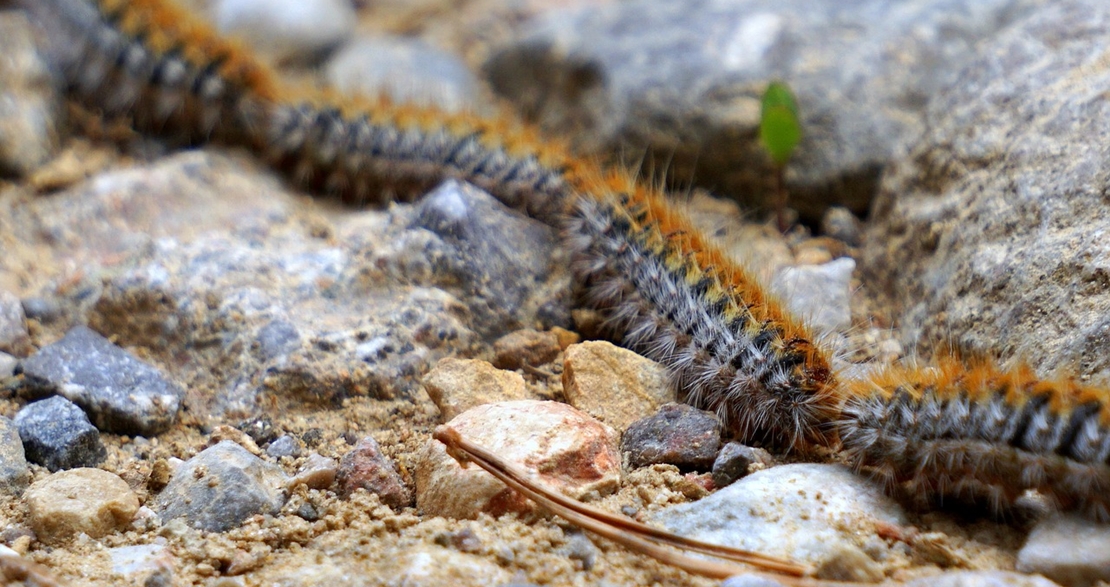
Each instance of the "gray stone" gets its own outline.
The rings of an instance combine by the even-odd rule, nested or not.
[[[217,0],[211,7],[212,18],[220,31],[245,39],[254,49],[280,61],[311,61],[320,53],[341,44],[353,34],[357,17],[349,0],[316,0],[310,3],[299,0]]]
[[[1006,571],[992,570],[966,570],[964,571],[951,571],[932,576],[915,579],[905,583],[905,587],[1058,587],[1057,584],[1041,576]]]
[[[655,516],[655,521],[672,531],[704,541],[746,549],[774,556],[782,556],[818,566],[827,566],[846,552],[859,552],[858,537],[874,535],[876,524],[900,525],[904,523],[904,514],[899,506],[883,494],[880,487],[840,466],[813,464],[792,464],[779,466],[757,472],[697,502],[672,507]]]
[[[850,246],[858,246],[862,243],[863,225],[859,218],[846,208],[834,206],[827,209],[821,219],[820,230],[821,234],[841,241]]]
[[[745,476],[752,472],[753,465],[760,468],[765,468],[773,464],[773,457],[764,449],[751,447],[735,442],[729,442],[719,451],[712,465],[712,477],[714,484],[718,487],[724,487]]]
[[[1069,0],[1050,4],[1001,33],[964,72],[960,83],[931,101],[926,119],[928,131],[889,172],[874,208],[863,261],[866,288],[891,295],[905,345],[925,355],[941,346],[956,347],[966,354],[1011,357],[1028,362],[1043,375],[1060,372],[1097,380],[1110,377],[1110,354],[1105,352],[1110,334],[1110,283],[1107,279],[1106,251],[1110,248],[1110,221],[1105,212],[1110,179],[1105,172],[1107,145],[1110,141],[1110,103],[1101,97],[1110,83],[1110,64],[1101,56],[1110,39],[1110,5],[1097,0]]]
[[[0,380],[12,376],[19,364],[19,359],[9,354],[0,351]]]
[[[302,452],[302,444],[296,437],[289,435],[284,435],[271,442],[266,448],[266,454],[272,458],[291,457],[296,457]]]
[[[258,514],[275,514],[286,500],[283,490],[289,479],[279,467],[265,462],[231,441],[223,441],[206,449],[179,466],[170,482],[155,500],[155,507],[164,522],[179,518],[192,527],[205,531],[220,532],[236,527],[249,517]]]
[[[47,297],[34,296],[22,299],[22,305],[23,311],[27,319],[32,319],[44,324],[50,324],[62,315],[62,309],[56,300]]]
[[[56,396],[26,405],[16,414],[15,421],[28,460],[46,467],[51,471],[84,467],[94,467],[105,460],[107,453],[105,448],[101,443],[98,430],[91,424],[85,413],[76,405],[63,397]]]
[[[17,425],[10,419],[0,415],[0,494],[11,495],[19,495],[28,486],[31,477]]]
[[[346,93],[370,96],[386,95],[395,101],[434,106],[447,111],[476,111],[479,105],[478,83],[466,65],[456,57],[413,39],[394,37],[357,38],[346,45],[327,63],[326,76],[331,86]]]
[[[486,64],[491,84],[532,117],[578,140],[586,151],[627,152],[628,147],[647,146],[668,176],[685,185],[691,179],[754,204],[772,192],[769,162],[758,143],[759,101],[768,81],[786,80],[797,94],[805,135],[786,173],[791,205],[815,222],[828,205],[843,205],[858,213],[866,211],[882,170],[905,140],[920,132],[920,115],[930,96],[958,79],[962,65],[975,55],[980,42],[1028,11],[1038,0],[923,0],[893,3],[882,0],[812,2],[808,0],[703,0],[675,3],[635,0],[552,14]]]
[[[47,66],[37,51],[33,35],[34,28],[21,12],[3,11],[0,16],[0,77],[4,82],[3,92],[0,96],[0,175],[12,174],[20,176],[29,174],[52,157],[57,149],[57,127],[61,106],[60,96],[56,92]]]
[[[827,333],[842,332],[851,326],[850,288],[851,278],[856,265],[852,258],[844,257],[816,266],[809,265],[783,268],[772,281],[772,289],[787,305],[794,314],[804,319],[815,331]]]
[[[18,297],[6,291],[0,290],[0,351],[18,356],[26,356],[31,349],[29,335],[21,302]]]
[[[49,389],[80,405],[89,415],[99,429],[109,432],[152,436],[164,431],[175,421],[184,394],[183,390],[167,378],[156,368],[140,360],[85,326],[76,326],[60,340],[43,348],[23,363],[24,375],[32,385]]]
[[[687,470],[704,470],[710,468],[720,448],[721,423],[715,415],[683,404],[670,403],[662,406],[657,413],[632,423],[621,437],[621,450],[628,460],[630,466],[637,467],[660,463],[672,464]]]
[[[1017,556],[1017,570],[1029,573],[1038,573],[1068,587],[1085,587],[1100,582],[1110,582],[1110,525],[1097,523],[1075,516],[1058,515],[1042,520],[1032,531]]]

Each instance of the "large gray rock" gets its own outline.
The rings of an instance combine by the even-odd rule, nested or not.
[[[770,80],[785,79],[798,94],[805,135],[788,174],[792,206],[816,222],[823,208],[840,203],[859,213],[867,209],[881,171],[903,141],[919,132],[919,117],[929,98],[956,78],[961,66],[976,53],[979,43],[1041,1],[1037,0],[919,0],[901,3],[882,0],[696,0],[682,3],[635,0],[552,14],[486,64],[493,87],[517,103],[527,115],[572,137],[588,151],[619,152],[647,146],[668,176],[683,185],[695,174],[697,182],[755,205],[772,192],[770,166],[758,143],[760,96]]]
[[[865,288],[892,295],[906,344],[924,351],[938,344],[953,344],[972,353],[995,353],[1028,361],[1043,374],[1054,369],[1081,375],[1110,375],[1110,354],[1105,352],[1110,330],[1110,280],[1107,253],[1110,248],[1110,219],[1106,212],[1110,180],[1105,167],[1110,154],[1110,62],[1103,53],[1110,40],[1110,5],[1096,0],[1070,0],[1047,6],[1013,26],[980,50],[980,56],[963,72],[960,83],[931,102],[927,118],[928,131],[891,170],[875,205],[865,253]]]

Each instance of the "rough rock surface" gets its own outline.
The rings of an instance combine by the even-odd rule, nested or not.
[[[1043,373],[1060,371],[1081,376],[1110,377],[1110,356],[1105,351],[1110,330],[1110,289],[1105,252],[1110,245],[1105,196],[1110,184],[1105,168],[1110,131],[1110,103],[1101,97],[1110,80],[1110,64],[1102,50],[1110,40],[1110,6],[1098,1],[1069,0],[1052,4],[1010,27],[987,46],[961,76],[961,82],[931,102],[926,119],[927,132],[891,170],[875,206],[864,259],[865,287],[892,295],[905,344],[926,351],[940,344],[953,344],[962,350],[1025,360]]]
[[[493,451],[508,462],[535,472],[540,480],[549,486],[574,498],[595,497],[613,492],[620,482],[620,458],[616,446],[616,434],[611,428],[564,404],[524,400],[480,405],[446,423],[465,437]],[[472,518],[481,513],[497,516],[510,512],[523,513],[535,511],[536,505],[477,467],[461,468],[438,441],[429,440],[416,466],[417,505],[424,513],[457,518]]]
[[[78,468],[56,473],[32,484],[27,490],[26,495],[31,525],[39,539],[48,544],[56,544],[83,533],[95,539],[128,527],[139,508],[138,498],[121,478],[113,474],[99,469]]]
[[[336,476],[336,481],[341,495],[348,498],[356,489],[364,489],[377,495],[382,502],[394,508],[400,508],[411,505],[413,497],[411,489],[405,485],[394,465],[382,452],[376,440],[371,437],[365,437],[349,452],[342,457]]]
[[[17,425],[9,418],[0,416],[0,494],[18,495],[25,489],[30,482],[31,476],[22,442],[20,438]]]
[[[721,449],[714,460],[712,467],[712,478],[715,485],[719,487],[724,487],[745,476],[758,470],[764,469],[773,464],[774,458],[764,449],[751,447],[735,442],[728,442]]]
[[[4,10],[0,16],[0,77],[4,82],[3,92],[0,98],[0,175],[27,175],[52,157],[57,147],[57,119],[62,107],[59,98],[53,90],[48,66],[38,54],[33,39],[33,28],[24,14]]]
[[[25,315],[19,298],[9,292],[0,290],[0,351],[19,356],[25,356],[30,350],[30,339],[27,329]]]
[[[714,414],[682,404],[672,403],[663,406],[657,413],[632,423],[623,434],[621,440],[621,451],[627,456],[630,467],[639,467],[660,463],[672,464],[682,469],[705,470],[710,468],[721,447],[720,437],[721,429],[720,421]]]
[[[1079,587],[1091,585],[1101,582],[1110,582],[1110,525],[1098,524],[1074,516],[1053,516],[1037,524],[1017,556],[1017,569],[1023,572],[1040,574],[1062,585]]]
[[[619,430],[624,430],[633,422],[654,413],[660,406],[675,399],[674,391],[669,384],[665,368],[658,364],[637,354],[604,341],[589,341],[567,347],[562,378],[565,397],[568,403]]]
[[[99,334],[84,326],[77,326],[69,331],[62,339],[43,348],[23,362],[24,375],[30,385],[43,388],[67,398],[84,409],[98,429],[108,432],[153,436],[165,431],[176,419],[184,394],[183,390],[156,368],[115,345]]]
[[[584,148],[608,153],[648,146],[669,176],[681,182],[695,181],[754,203],[772,192],[769,164],[758,143],[759,100],[768,82],[778,78],[787,81],[798,96],[805,136],[789,168],[790,203],[816,222],[825,206],[840,204],[859,212],[866,211],[882,169],[903,142],[919,131],[919,116],[929,98],[958,77],[960,68],[975,52],[981,41],[1029,10],[1036,0],[942,0],[892,3],[881,0],[860,0],[815,3],[805,0],[701,0],[677,4],[638,0],[551,14],[487,64],[487,73],[496,89],[516,102],[529,115],[569,136],[580,137]]]
[[[197,454],[179,466],[170,482],[156,498],[155,507],[165,523],[180,517],[191,527],[214,532],[220,532],[236,527],[251,515],[276,513],[285,501],[284,489],[288,480],[280,468],[261,460],[233,442],[223,441]]]
[[[91,424],[87,416],[79,407],[63,397],[56,396],[25,405],[17,414],[14,420],[29,461],[42,465],[53,471],[78,467],[94,467],[106,459],[106,449],[100,439],[99,431]]]
[[[905,522],[901,507],[882,494],[881,488],[839,466],[811,464],[793,464],[775,467],[755,473],[697,502],[673,507],[656,516],[654,520],[671,530],[700,540],[786,557],[820,566],[828,565],[836,559],[854,555],[860,551],[859,539],[876,534],[876,524],[899,525]],[[866,577],[862,580],[874,580],[879,577]]]
[[[246,39],[253,48],[278,60],[306,61],[350,38],[354,31],[355,15],[352,5],[348,0],[319,0],[311,2],[296,0],[219,0],[211,4],[211,17],[220,31]]]
[[[442,360],[423,377],[422,382],[431,399],[439,409],[442,420],[447,421],[475,406],[493,402],[530,399],[523,377],[517,373],[496,368],[487,362],[478,360],[447,358]]]

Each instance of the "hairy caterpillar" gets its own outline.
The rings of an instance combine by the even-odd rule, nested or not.
[[[838,384],[825,349],[746,272],[703,237],[655,190],[568,153],[561,144],[541,141],[534,131],[516,124],[379,101],[362,101],[283,86],[273,72],[165,0],[22,0],[48,32],[50,54],[76,98],[111,115],[126,115],[142,130],[246,146],[310,188],[333,192],[356,202],[374,200],[381,191],[415,194],[449,177],[471,181],[505,202],[561,229],[565,245],[574,253],[573,270],[584,305],[600,311],[607,336],[665,365],[690,404],[717,411],[734,434],[798,449],[813,445],[843,448],[852,462],[928,500],[946,496],[1011,503],[1023,489],[1039,489],[1064,508],[1080,510],[1097,519],[1109,518],[1104,491],[1110,488],[1110,408],[1104,391],[1036,381],[1025,371],[1008,372],[948,363],[933,369],[890,370],[867,380]]]

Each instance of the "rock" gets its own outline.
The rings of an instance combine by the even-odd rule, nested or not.
[[[1056,583],[1037,575],[1030,575],[1014,572],[994,570],[963,570],[946,572],[936,575],[915,579],[905,583],[905,587],[1058,587]]]
[[[282,490],[289,481],[280,468],[261,460],[233,442],[223,441],[203,451],[180,465],[169,483],[155,500],[155,507],[164,523],[181,517],[189,526],[205,531],[220,532],[236,527],[252,515],[277,513],[286,498]]]
[[[754,473],[698,502],[671,507],[656,516],[654,520],[674,532],[703,541],[746,549],[820,566],[832,565],[847,552],[854,553],[863,547],[856,542],[875,534],[876,524],[897,526],[906,523],[900,507],[883,493],[880,487],[840,466],[815,464],[791,464],[778,466]]]
[[[277,459],[284,457],[296,457],[302,452],[303,444],[300,440],[291,435],[284,435],[279,437],[269,444],[266,449],[266,454],[272,458]]]
[[[451,549],[432,546],[420,545],[392,557],[385,557],[382,562],[374,567],[370,576],[386,578],[383,585],[387,587],[438,587],[448,585],[462,587],[482,587],[505,584],[511,577],[510,573],[489,559]]]
[[[141,584],[145,587],[150,586],[153,582],[151,577],[159,577],[154,581],[172,578],[172,570],[175,566],[174,558],[165,545],[159,544],[142,544],[130,546],[122,546],[108,549],[112,567],[112,572],[122,575],[135,584]],[[155,585],[169,585],[173,582],[162,582]]]
[[[49,545],[56,545],[82,532],[92,538],[98,538],[127,529],[139,508],[139,500],[125,482],[117,476],[102,470],[89,468],[78,468],[55,473],[32,484],[27,490],[24,497],[28,507],[30,523],[38,539]]]
[[[635,353],[603,341],[590,341],[570,346],[566,349],[562,379],[567,402],[619,430],[624,430],[633,422],[654,413],[662,404],[675,401],[675,394],[668,381],[665,368],[658,364]]]
[[[37,51],[33,34],[34,28],[25,15],[19,12],[5,11],[0,14],[0,56],[0,79],[4,80],[3,98],[0,102],[0,175],[26,176],[49,160],[57,150],[57,128],[61,105],[60,97],[55,90],[48,67]]]
[[[356,490],[361,488],[377,495],[382,502],[396,510],[411,505],[413,497],[411,491],[404,483],[392,462],[383,454],[377,442],[371,437],[367,436],[361,440],[355,448],[342,457],[336,479],[340,495],[346,498]]]
[[[22,305],[23,311],[27,319],[32,319],[44,324],[48,324],[52,323],[62,315],[63,311],[57,300],[51,298],[38,296],[33,296],[22,299]]]
[[[323,490],[329,488],[335,482],[339,469],[338,464],[335,460],[312,452],[307,458],[296,475],[291,479],[289,487],[292,488],[302,484],[311,489]]]
[[[82,407],[99,429],[109,432],[154,436],[166,430],[175,420],[185,392],[156,368],[138,359],[87,327],[77,325],[60,340],[43,348],[23,363],[24,376],[32,385],[48,389],[65,397]]]
[[[743,574],[730,577],[721,583],[720,587],[784,587],[783,584],[767,576],[752,574]]]
[[[0,352],[0,380],[13,376],[14,373],[19,364],[19,359],[7,353]]]
[[[217,0],[211,7],[212,18],[220,32],[245,39],[255,50],[267,54],[277,61],[310,61],[321,53],[338,45],[350,38],[353,34],[357,16],[348,0],[319,0],[311,2],[304,2],[297,0]]]
[[[820,224],[820,230],[821,234],[838,240],[850,246],[859,246],[862,241],[863,226],[861,221],[846,208],[834,206],[825,211]]]
[[[30,482],[31,476],[16,423],[6,417],[0,416],[0,495],[20,495]]]
[[[636,421],[630,425],[621,438],[621,450],[627,457],[631,467],[640,467],[655,464],[672,464],[686,470],[704,470],[711,467],[721,446],[720,440],[721,428],[720,422],[715,415],[684,404],[670,403],[664,405],[656,414]]]
[[[475,406],[494,402],[526,399],[530,397],[523,377],[517,373],[498,369],[484,361],[447,358],[442,360],[422,379],[422,383],[433,401],[439,409],[443,421],[449,420]]]
[[[712,465],[712,477],[714,484],[718,487],[724,487],[745,476],[758,470],[764,469],[772,465],[774,461],[773,457],[764,449],[751,447],[735,442],[727,442],[718,453]]]
[[[329,84],[343,93],[370,96],[387,95],[394,101],[436,106],[444,111],[477,111],[480,105],[477,81],[463,62],[456,57],[413,39],[397,37],[356,38],[340,50],[331,58],[326,67],[326,77]]]
[[[1017,556],[1016,570],[1028,573],[1038,573],[1062,585],[1073,587],[1084,587],[1100,582],[1110,582],[1110,526],[1096,523],[1074,516],[1057,515],[1044,520],[1035,526]]]
[[[902,144],[920,131],[920,115],[929,98],[960,77],[960,71],[985,40],[1041,2],[1034,0],[929,0],[893,3],[877,0],[814,3],[806,0],[708,0],[660,4],[651,0],[637,0],[555,13],[532,25],[527,33],[485,64],[491,84],[531,117],[555,128],[563,136],[577,136],[582,149],[595,152],[627,152],[630,145],[647,147],[667,177],[683,184],[691,179],[756,204],[772,193],[773,173],[757,139],[761,96],[770,80],[785,79],[797,95],[804,136],[787,172],[790,202],[806,218],[817,222],[826,206],[841,205],[861,214],[866,211],[882,170]]]
[[[24,312],[19,298],[7,291],[0,290],[0,351],[18,356],[26,356],[32,349],[30,342],[30,338],[26,325]]]
[[[89,421],[86,415],[79,407],[62,397],[57,396],[28,404],[16,414],[15,421],[28,460],[46,467],[51,471],[81,467],[93,467],[103,462],[108,454],[100,440],[99,432]]]
[[[809,265],[783,268],[772,281],[772,291],[783,300],[793,314],[806,320],[810,327],[818,332],[830,333],[841,332],[851,327],[850,289],[852,274],[856,265],[854,259],[843,257],[818,266]]]
[[[513,370],[522,368],[526,366],[537,367],[553,361],[562,350],[559,337],[555,332],[526,329],[508,333],[495,341],[493,346],[494,356],[492,363],[496,368]]]
[[[1110,66],[1099,55],[1110,39],[1110,6],[1098,1],[1069,0],[1048,5],[1013,25],[982,49],[954,86],[931,101],[925,119],[927,130],[885,178],[873,212],[863,260],[866,288],[891,293],[905,346],[924,354],[954,346],[965,354],[1012,357],[1029,363],[1042,375],[1066,373],[1088,380],[1105,380],[1110,374],[1110,355],[1104,352],[1110,321],[1110,288],[1105,279],[1104,252],[1110,245],[1110,221],[1103,212],[1110,179],[1102,172],[1110,129],[1110,103],[1095,98],[1110,82]]]
[[[509,462],[531,471],[548,486],[576,499],[605,495],[616,490],[620,479],[620,458],[616,446],[616,434],[612,429],[567,405],[555,402],[511,401],[478,406],[454,418],[447,424],[469,439],[493,451]],[[522,513],[535,511],[535,505],[477,467],[461,468],[438,441],[429,440],[416,465],[416,504],[425,514],[456,518],[474,518],[481,512],[495,517],[509,512]]]

